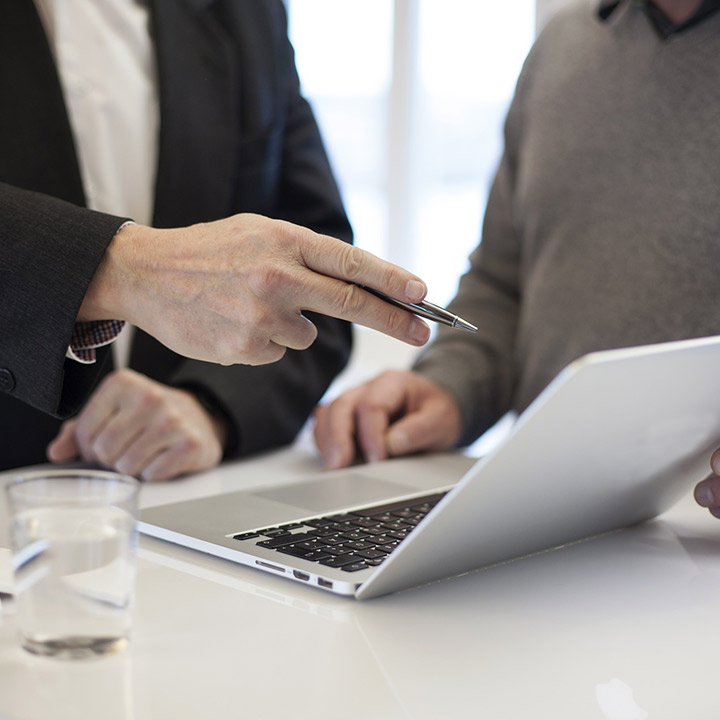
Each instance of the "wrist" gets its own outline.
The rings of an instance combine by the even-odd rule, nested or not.
[[[218,400],[213,393],[198,385],[191,385],[178,388],[189,393],[202,408],[205,412],[212,424],[214,432],[225,456],[230,449],[230,445],[235,445],[234,441],[230,440],[235,436],[232,430],[233,424],[222,404]]]
[[[111,319],[132,322],[132,300],[137,294],[138,287],[137,277],[133,270],[138,252],[137,248],[146,236],[149,228],[129,222],[122,225],[110,241],[87,290],[77,317],[77,322],[86,322]]]

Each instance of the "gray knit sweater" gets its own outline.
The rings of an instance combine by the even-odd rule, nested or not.
[[[505,125],[505,150],[489,198],[481,240],[451,308],[480,328],[477,335],[442,329],[415,368],[451,391],[459,401],[464,421],[463,444],[471,442],[509,409],[523,410],[566,364],[588,351],[700,336],[720,334],[720,13],[667,40],[660,39],[642,9],[627,1],[604,23],[586,1],[560,13],[541,33],[524,66]]]

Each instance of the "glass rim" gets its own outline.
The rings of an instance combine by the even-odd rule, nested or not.
[[[33,470],[26,473],[16,473],[5,483],[4,490],[10,502],[21,501],[20,496],[23,488],[27,488],[27,492],[33,492],[30,488],[34,483],[46,482],[51,484],[56,481],[74,481],[90,483],[107,483],[107,491],[112,492],[109,487],[113,484],[116,493],[121,493],[124,499],[118,498],[121,502],[137,502],[142,483],[134,476],[108,470],[80,469],[49,469],[45,470]],[[87,503],[98,502],[100,498],[89,495],[83,498],[75,498],[74,502]],[[24,500],[28,500],[31,496],[26,496]],[[56,501],[60,499],[57,495]]]
[[[140,486],[140,482],[136,477],[118,471],[82,468],[62,468],[54,469],[50,468],[45,470],[39,469],[26,472],[16,471],[12,474],[8,484],[21,484],[32,480],[43,479],[49,479],[52,477],[69,478],[74,477],[87,477],[87,479],[109,479],[118,480],[130,484]]]

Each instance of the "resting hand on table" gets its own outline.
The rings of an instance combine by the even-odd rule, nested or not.
[[[318,330],[301,312],[307,310],[362,324],[419,347],[429,339],[429,328],[421,319],[362,290],[358,285],[370,286],[406,303],[423,300],[427,287],[416,275],[349,244],[290,223],[251,214],[239,214],[222,220],[175,229],[160,229],[130,224],[121,228],[113,238],[91,282],[77,317],[78,321],[114,319],[127,321],[141,328],[180,355],[225,365],[237,363],[256,365],[280,360],[287,348],[304,350],[314,342]]]
[[[315,442],[327,466],[331,468],[345,467],[356,460],[378,461],[389,457],[427,450],[438,451],[456,446],[461,434],[461,420],[458,406],[452,395],[420,374],[410,371],[387,371],[376,378],[343,394],[329,404],[320,406],[315,411]]]
[[[63,462],[78,458],[90,462],[97,462],[107,467],[148,480],[165,480],[184,473],[198,472],[216,466],[222,457],[226,431],[221,422],[210,415],[191,392],[164,385],[131,370],[119,370],[110,375],[101,383],[78,416],[64,423],[59,434],[48,447],[48,456],[52,461]]]
[[[709,508],[711,514],[720,519],[720,449],[717,449],[713,454],[710,462],[711,468],[714,474],[697,484],[694,493],[695,499],[701,506]]]

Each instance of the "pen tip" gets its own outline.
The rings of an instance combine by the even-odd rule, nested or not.
[[[477,332],[477,327],[460,318],[456,318],[455,327],[471,332]]]

